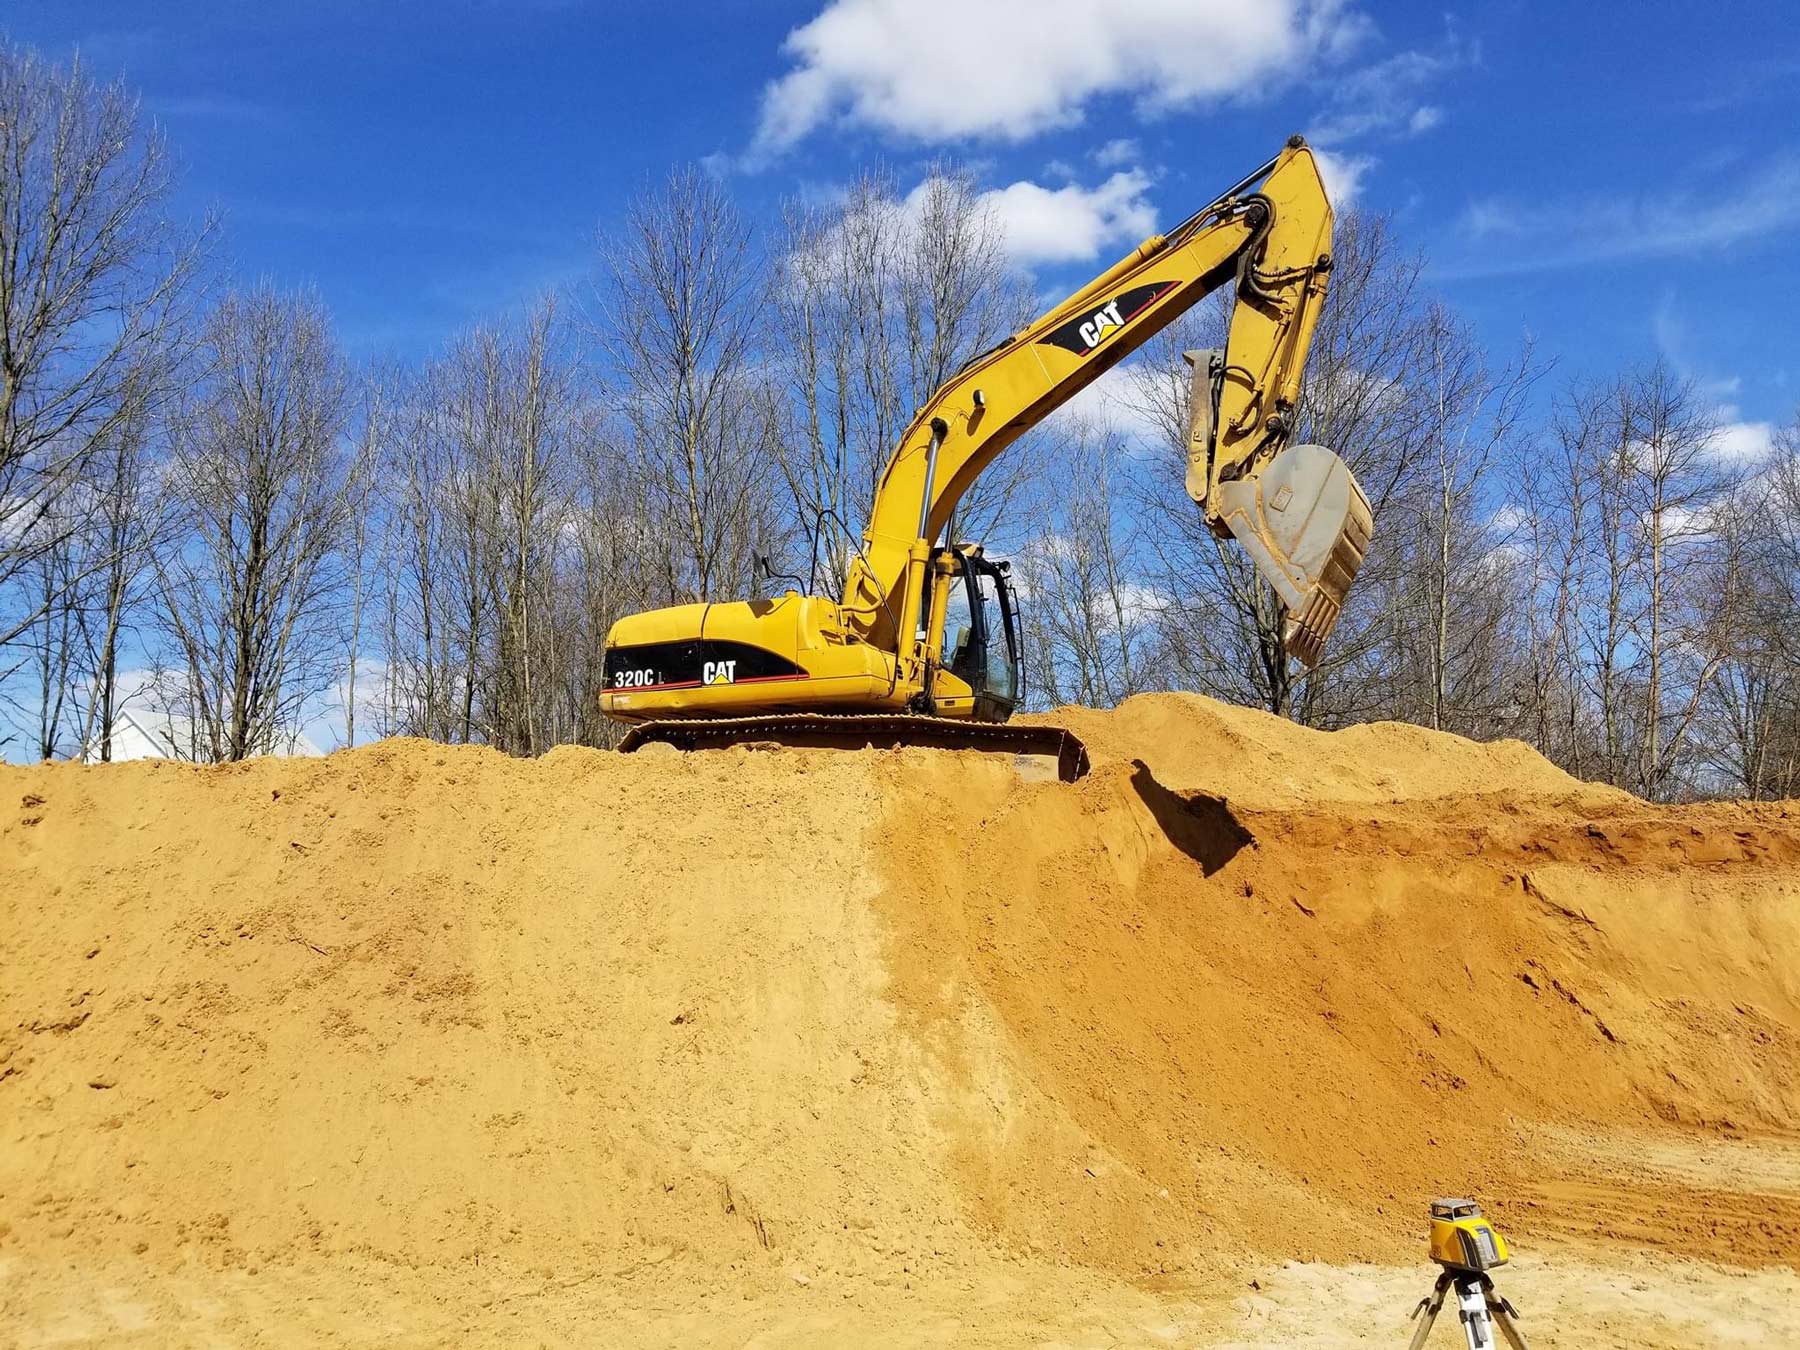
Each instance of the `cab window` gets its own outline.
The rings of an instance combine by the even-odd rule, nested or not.
[[[960,580],[949,589],[943,629],[943,664],[954,674],[973,686],[979,686],[978,654],[975,629],[967,588]]]
[[[1008,704],[1016,698],[1015,677],[1015,655],[1012,649],[1013,639],[1009,616],[1003,608],[995,577],[983,571],[977,577],[986,624],[985,679],[985,690]]]

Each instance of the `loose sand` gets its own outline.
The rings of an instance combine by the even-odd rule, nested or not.
[[[1522,1252],[1502,1278],[1539,1346],[1800,1344],[1800,805],[1657,807],[1570,779],[1530,751],[1382,724],[1327,736],[1188,696],[1150,696],[1110,713],[1064,710],[1096,762],[1081,784],[1046,782],[999,758],[925,751],[556,752],[536,762],[404,740],[310,761],[3,769],[0,784],[0,1343],[39,1344],[1404,1345],[1409,1307],[1429,1287],[1420,1216],[1432,1194],[1476,1193]]]

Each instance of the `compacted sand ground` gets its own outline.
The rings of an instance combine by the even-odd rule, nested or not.
[[[1800,806],[1657,807],[1570,779],[1530,751],[1382,724],[1324,736],[1189,696],[1058,714],[1089,741],[1095,771],[1072,787],[979,754],[744,749],[700,754],[558,751],[536,762],[406,740],[309,761],[0,769],[0,1344],[1057,1345],[1401,1345],[1433,1271],[1421,1260],[1424,1203],[1441,1192],[1477,1194],[1522,1253],[1500,1277],[1538,1346],[1800,1345]]]

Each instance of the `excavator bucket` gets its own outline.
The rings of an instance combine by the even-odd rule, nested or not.
[[[1345,597],[1367,550],[1372,530],[1372,513],[1368,500],[1346,464],[1333,452],[1319,445],[1305,444],[1284,448],[1258,473],[1216,486],[1213,508],[1287,606],[1288,614],[1283,639],[1286,652],[1309,666],[1315,665],[1339,616]]]

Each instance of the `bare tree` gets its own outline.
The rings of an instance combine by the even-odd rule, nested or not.
[[[91,467],[87,489],[92,499],[88,532],[89,546],[97,554],[86,595],[74,608],[82,640],[80,690],[85,699],[79,737],[84,752],[104,762],[111,760],[113,728],[123,700],[137,690],[120,691],[120,652],[134,634],[153,589],[153,565],[172,528],[156,445],[159,437],[156,408],[151,407],[152,381],[126,397],[123,414],[100,440]]]
[[[390,433],[392,417],[387,401],[393,383],[379,371],[371,371],[358,381],[358,422],[353,462],[347,483],[347,515],[346,562],[351,593],[346,632],[346,661],[343,685],[344,741],[347,747],[356,745],[359,661],[362,655],[368,578],[369,550],[372,528],[369,516],[374,497],[383,442]]]
[[[1748,674],[1731,663],[1749,650],[1743,621],[1755,607],[1755,518],[1735,493],[1737,476],[1717,457],[1714,413],[1693,387],[1658,365],[1573,389],[1561,401],[1553,422],[1548,468],[1524,475],[1514,509],[1533,526],[1530,664],[1541,700],[1553,690],[1561,708],[1555,735],[1541,735],[1537,744],[1572,769],[1655,797],[1702,791],[1688,742],[1712,699],[1711,685],[1724,672],[1739,680]],[[1540,707],[1534,723],[1547,733],[1547,719]]]
[[[34,677],[28,689],[0,692],[15,713],[25,712],[36,729],[36,753],[44,759],[75,753],[104,762],[111,758],[113,726],[123,699],[140,690],[120,691],[120,652],[140,626],[152,555],[166,535],[168,526],[158,453],[160,409],[151,403],[162,394],[166,376],[152,370],[128,381],[121,394],[119,412],[97,435],[78,478],[50,513],[52,545],[27,568],[38,589],[39,613],[15,641],[28,658]]]
[[[349,459],[340,440],[346,417],[347,374],[322,305],[310,295],[283,296],[266,288],[225,297],[207,323],[204,342],[208,372],[182,411],[172,467],[172,494],[189,533],[157,564],[160,616],[178,661],[179,683],[164,692],[173,708],[192,719],[205,758],[236,761],[274,746],[281,733],[295,731],[304,707],[336,677],[340,630],[334,621],[343,579],[340,552],[352,498]]]
[[[75,660],[80,638],[77,626],[79,579],[84,567],[81,551],[83,537],[80,523],[66,519],[74,515],[73,503],[66,498],[41,517],[51,541],[23,570],[19,579],[30,585],[37,610],[34,620],[15,637],[16,644],[24,649],[33,676],[24,708],[33,715],[34,755],[47,761],[64,752],[67,714],[76,675]]]
[[[1721,607],[1732,591],[1717,584],[1720,560],[1713,556],[1718,539],[1716,511],[1732,487],[1732,478],[1713,452],[1718,423],[1689,381],[1679,379],[1660,361],[1638,379],[1633,390],[1629,430],[1635,463],[1633,503],[1643,536],[1643,588],[1644,729],[1635,778],[1644,795],[1664,795],[1674,780],[1681,752],[1707,690],[1729,648],[1733,617]]]
[[[1800,742],[1796,742],[1796,696],[1800,694],[1794,664],[1783,649],[1787,632],[1797,616],[1790,574],[1781,561],[1786,463],[1777,463],[1769,481],[1749,483],[1714,510],[1720,605],[1713,617],[1718,633],[1716,674],[1702,689],[1692,748],[1698,775],[1726,790],[1753,798],[1791,795],[1800,782]]]
[[[92,457],[146,401],[157,402],[151,383],[176,369],[169,357],[190,306],[200,241],[207,231],[184,232],[164,215],[173,185],[173,164],[160,134],[141,125],[136,100],[120,86],[95,85],[77,63],[65,70],[15,46],[0,45],[0,321],[0,654],[85,578],[71,537],[86,526],[88,501],[73,501]]]
[[[1498,488],[1516,462],[1520,412],[1535,377],[1528,348],[1505,371],[1491,372],[1471,329],[1436,301],[1425,308],[1420,320],[1420,361],[1407,394],[1420,406],[1420,481],[1415,491],[1395,494],[1385,520],[1384,548],[1399,565],[1389,571],[1398,581],[1389,595],[1393,641],[1385,715],[1475,736],[1503,735],[1514,715],[1514,663],[1519,649],[1509,629],[1520,593],[1509,577],[1512,560],[1506,518],[1494,512]]]
[[[567,593],[583,585],[564,576],[569,558],[586,555],[580,477],[596,433],[597,409],[563,331],[555,301],[546,298],[515,324],[479,326],[455,340],[444,357],[415,380],[389,375],[385,506],[385,622],[388,701],[395,729],[459,740],[480,740],[514,753],[535,754],[582,726],[592,735],[592,713],[577,714],[566,702],[568,666],[597,663],[598,650],[582,650],[565,627]],[[606,527],[623,529],[624,522],[609,515]]]
[[[478,552],[489,561],[484,583],[495,624],[492,669],[484,710],[484,730],[487,741],[512,753],[532,754],[548,747],[541,725],[550,688],[546,675],[555,634],[548,622],[554,574],[569,508],[568,440],[576,391],[572,367],[558,353],[555,304],[547,301],[533,311],[516,337],[484,329],[469,337],[459,352],[464,389],[484,412],[474,484],[492,496],[491,504],[474,516],[490,534]]]
[[[1583,663],[1590,692],[1597,704],[1600,729],[1598,766],[1607,781],[1622,783],[1628,780],[1626,739],[1628,735],[1627,685],[1632,659],[1630,645],[1634,614],[1634,579],[1641,565],[1641,537],[1632,518],[1629,486],[1636,469],[1628,388],[1622,383],[1576,393],[1575,434],[1581,438],[1574,447],[1586,485],[1584,494],[1592,522],[1585,532],[1591,548],[1584,564],[1581,609]]]
[[[762,278],[749,227],[717,181],[692,168],[674,171],[661,187],[634,200],[619,235],[601,241],[605,274],[599,298],[598,336],[617,379],[618,413],[637,472],[641,505],[654,535],[663,543],[661,596],[666,603],[723,598],[750,590],[753,556],[778,529],[773,459],[774,428],[767,423],[755,348]]]
[[[1581,639],[1581,593],[1591,550],[1587,422],[1591,406],[1573,402],[1526,446],[1504,504],[1506,545],[1521,562],[1517,572],[1522,648],[1517,686],[1520,710],[1516,732],[1580,777],[1594,756],[1583,700],[1584,657]]]
[[[451,643],[450,557],[449,464],[434,397],[437,386],[432,376],[390,367],[380,372],[386,421],[379,462],[382,491],[382,557],[385,731],[451,740],[453,733],[454,658]]]
[[[905,197],[883,170],[863,174],[831,208],[787,203],[781,250],[771,278],[771,353],[783,379],[787,407],[778,463],[789,487],[811,588],[838,591],[844,583],[857,532],[868,518],[880,474],[920,404],[970,359],[996,344],[1030,317],[1031,296],[1007,259],[1002,229],[966,170],[939,164]],[[974,485],[947,527],[951,538],[985,538],[995,529],[1030,476],[1030,447],[1019,446]]]
[[[1036,702],[1049,705],[1074,702],[1106,707],[1154,685],[1157,676],[1154,643],[1159,598],[1141,581],[1135,543],[1119,481],[1129,451],[1116,429],[1073,412],[1056,419],[1042,448],[1057,470],[1041,477],[1030,497],[1031,514],[1039,527],[1021,552],[1017,563],[1025,616],[1024,633],[1028,680]]]
[[[616,619],[654,604],[656,545],[647,536],[636,508],[629,464],[603,435],[597,414],[590,409],[575,426],[574,487],[571,495],[565,561],[558,583],[558,632],[561,645],[558,704],[562,738],[584,744],[613,744],[618,730],[599,715],[599,695],[604,687],[603,644],[608,631]]]
[[[1800,423],[1799,419],[1777,435],[1774,456],[1745,477],[1711,510],[1712,570],[1718,577],[1707,616],[1708,650],[1716,656],[1716,674],[1702,689],[1702,703],[1693,734],[1692,756],[1701,775],[1700,790],[1723,790],[1758,798],[1800,795],[1800,598]]]

